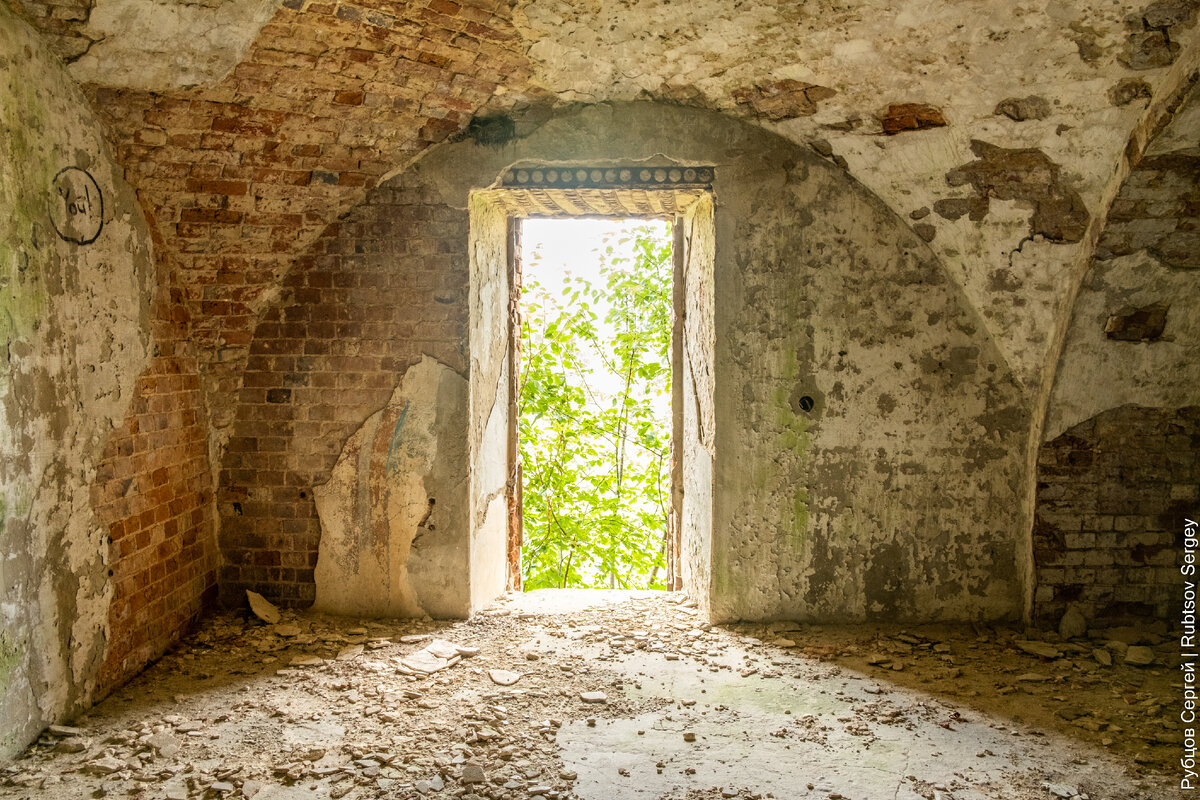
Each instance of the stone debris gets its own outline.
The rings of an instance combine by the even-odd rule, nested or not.
[[[326,662],[323,658],[316,656],[297,656],[291,659],[290,665],[295,666],[300,666],[304,667],[309,666],[321,666]]]
[[[1087,621],[1083,615],[1076,606],[1070,606],[1064,614],[1060,621],[1059,628],[1059,634],[1064,640],[1068,640],[1085,636],[1087,631]]]
[[[281,613],[277,607],[260,594],[247,589],[246,593],[250,608],[253,614],[264,622],[274,625],[281,621]]]
[[[510,671],[501,669],[489,669],[488,674],[491,681],[496,684],[502,686],[510,686],[518,682],[522,676],[520,673]]]
[[[86,797],[122,797],[141,786],[149,797],[183,800],[249,797],[291,787],[331,798],[393,797],[576,800],[574,785],[592,786],[594,763],[562,759],[561,744],[584,730],[599,736],[625,720],[630,738],[653,748],[665,732],[681,747],[722,746],[723,730],[750,731],[750,739],[835,749],[843,738],[870,745],[884,725],[956,736],[975,723],[941,699],[917,699],[905,686],[952,685],[956,696],[989,695],[980,707],[1024,708],[1020,713],[1115,751],[1128,741],[1165,763],[1174,746],[1161,731],[1171,707],[1148,687],[1168,684],[1166,632],[1092,631],[1066,642],[1049,632],[990,629],[834,634],[786,623],[716,627],[700,622],[687,606],[657,602],[623,613],[609,610],[574,617],[500,613],[450,625],[418,620],[345,627],[319,616],[298,614],[275,626],[223,616],[206,624],[152,668],[164,683],[139,722],[125,717],[85,718],[86,726],[50,728],[15,770],[0,769],[0,800],[9,800],[5,787],[38,787],[51,797],[55,770],[87,787]],[[757,731],[728,697],[713,694],[722,681],[726,692],[783,692],[774,727]],[[763,794],[727,778],[696,798]],[[1120,686],[1133,718],[1103,711],[1110,684]],[[648,659],[675,677],[660,685],[657,673],[618,668],[628,658]],[[814,685],[840,706],[807,714],[803,698]],[[678,780],[701,766],[666,760],[652,774]],[[1011,753],[993,741],[968,754],[986,761],[1012,759]],[[603,779],[617,780],[638,775],[633,765],[618,764]],[[106,704],[121,711],[138,690],[130,686]],[[1102,691],[1099,700],[1076,700],[1074,693],[1092,684]],[[486,660],[476,668],[449,670],[473,653]],[[838,787],[822,778],[820,797],[831,797]],[[922,791],[944,799],[959,794],[957,789]],[[869,682],[859,678],[869,662],[877,668]],[[1024,729],[1012,729],[1013,744],[1025,743]],[[1123,642],[1156,639],[1165,648]],[[623,691],[621,704],[608,703],[614,690]],[[1032,786],[1065,771],[1039,774]],[[633,725],[628,715],[654,715]],[[693,672],[699,683],[677,682]],[[1146,650],[1156,659],[1140,666]],[[479,644],[459,645],[456,636]]]
[[[118,772],[127,768],[127,764],[111,755],[105,755],[96,758],[86,763],[82,769],[87,773],[97,775],[107,775]]]
[[[486,778],[483,768],[476,764],[468,763],[463,765],[460,782],[468,785],[486,783]]]
[[[1129,646],[1125,652],[1124,663],[1136,666],[1147,666],[1155,663],[1156,659],[1155,653],[1150,647],[1142,646]]]
[[[84,729],[70,726],[56,725],[51,725],[45,730],[49,735],[60,737],[72,737],[84,735]]]
[[[1062,654],[1061,650],[1057,647],[1051,644],[1039,641],[1019,640],[1014,640],[1013,644],[1023,652],[1043,658],[1050,659],[1058,659]]]
[[[457,655],[447,658],[440,657],[426,648],[401,658],[400,665],[413,672],[431,674],[455,665],[461,658]]]
[[[365,648],[363,644],[358,644],[345,647],[338,651],[336,656],[336,660],[341,661],[349,661],[353,660],[362,654]]]

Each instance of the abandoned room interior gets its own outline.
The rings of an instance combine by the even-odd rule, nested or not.
[[[4,0],[0,23],[0,798],[314,798],[1018,800],[1163,800],[1200,786],[1196,739],[1195,522],[1200,512],[1200,1],[1175,0]],[[526,417],[530,364],[554,368],[569,335],[539,351],[522,340],[537,258],[524,255],[533,220],[626,220],[659,226],[660,368],[661,424],[661,498],[649,582],[635,587],[616,575],[572,589],[560,553],[534,582],[532,543],[559,496],[533,481]],[[642,296],[636,279],[612,302]]]

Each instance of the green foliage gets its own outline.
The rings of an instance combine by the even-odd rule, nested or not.
[[[665,412],[670,391],[671,239],[643,226],[633,233],[631,259],[620,254],[610,241],[604,249],[599,286],[579,277],[566,277],[560,295],[527,278],[523,290],[520,451],[524,482],[523,504],[524,540],[522,563],[524,588],[665,588],[667,519],[670,511],[669,428]]]

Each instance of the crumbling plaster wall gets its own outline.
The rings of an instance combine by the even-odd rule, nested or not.
[[[1043,438],[1046,442],[1073,426],[1104,411],[1126,404],[1171,408],[1200,404],[1200,324],[1194,312],[1200,302],[1200,111],[1200,87],[1195,85],[1167,126],[1151,142],[1122,185],[1074,305],[1058,367]],[[1120,332],[1109,321],[1155,306],[1162,306],[1165,318],[1156,330]]]
[[[0,753],[13,753],[49,722],[62,720],[94,699],[108,644],[108,613],[113,591],[106,526],[92,509],[91,489],[108,436],[122,422],[134,384],[149,360],[152,266],[149,234],[140,209],[114,161],[83,96],[32,29],[0,5],[0,126],[6,146],[0,158],[0,540],[0,741]]]
[[[469,544],[470,609],[482,608],[504,590],[506,582],[510,417],[511,348],[516,346],[510,337],[512,300],[509,283],[508,220],[506,212],[480,197],[471,199],[470,218],[469,358],[469,455],[470,491],[469,512],[472,518],[464,540]],[[456,436],[452,430],[442,435]]]
[[[492,147],[463,142],[434,150],[399,178],[448,207],[467,210],[470,190],[489,185],[510,164],[523,159],[554,163],[638,160],[661,154],[688,163],[717,163],[715,237],[714,487],[710,585],[694,588],[711,598],[711,615],[718,619],[785,616],[813,619],[1014,617],[1022,614],[1023,568],[1021,550],[1024,443],[1029,419],[1018,386],[974,310],[933,254],[894,214],[837,168],[785,140],[715,113],[646,104],[589,107],[542,124],[516,124],[523,137]]]
[[[1049,403],[1038,463],[1034,535],[1036,570],[1035,617],[1053,620],[1073,604],[1091,621],[1109,622],[1141,617],[1165,617],[1177,611],[1173,587],[1184,550],[1179,545],[1184,517],[1200,508],[1200,480],[1197,476],[1196,406],[1200,406],[1200,327],[1194,311],[1200,302],[1200,90],[1194,80],[1171,117],[1140,154],[1116,196],[1070,317]]]
[[[674,448],[682,457],[681,486],[673,487],[677,494],[682,491],[680,563],[683,590],[695,599],[704,612],[709,612],[714,518],[713,467],[716,441],[714,399],[716,376],[715,349],[715,268],[716,246],[714,201],[707,195],[691,205],[684,216],[683,286],[674,289],[683,292],[683,345],[680,350],[681,364],[674,365],[673,381],[682,383],[682,423],[673,434],[682,436],[682,444]]]
[[[1106,205],[1123,149],[1149,98],[1172,90],[1200,59],[1195,3],[1138,0],[1000,4],[969,0],[936,11],[924,2],[860,4],[765,2],[733,9],[723,2],[697,2],[684,7],[662,0],[638,4],[636,16],[615,0],[582,7],[559,0],[531,0],[517,6],[514,21],[530,46],[535,80],[561,98],[588,102],[655,96],[757,117],[760,123],[836,161],[910,223],[937,254],[977,308],[1019,381],[1035,387],[1050,373],[1060,328],[1070,310],[1071,284],[1086,265],[1090,245],[1075,231],[1044,223],[1035,210],[1039,199],[1074,192],[1078,198],[1076,222],[1085,224]],[[1039,164],[1029,164],[1030,191],[1015,193],[961,180],[961,168],[978,160],[976,141],[1009,151],[1036,150]],[[908,104],[923,107],[907,119],[893,109]]]
[[[315,610],[361,617],[463,617],[469,612],[466,585],[470,571],[467,543],[452,535],[466,527],[468,499],[466,381],[460,374],[426,356],[407,370],[385,407],[371,416],[347,441],[328,481],[313,488],[322,533],[314,577],[316,588]]]
[[[519,2],[426,0],[399,5],[381,0],[288,0],[262,25],[268,3],[77,0],[59,5],[10,0],[49,36],[96,99],[126,167],[176,258],[203,365],[218,451],[224,447],[250,339],[249,324],[272,299],[280,278],[326,224],[359,201],[382,174],[467,127],[474,117],[527,105],[649,98],[714,109],[752,119],[844,166],[926,239],[983,317],[1019,381],[1046,389],[1070,307],[1071,288],[1087,267],[1091,235],[1078,239],[1079,226],[1100,219],[1120,178],[1122,153],[1146,106],[1169,94],[1200,60],[1195,0],[1139,0],[1024,3],[899,1],[858,3],[707,0],[695,3],[535,0]],[[135,23],[105,24],[113,8],[172,17],[155,32],[169,43],[193,17],[202,32],[215,20],[231,22],[228,38],[145,54]],[[1000,178],[993,167],[1007,157],[1025,164],[1012,180]],[[90,46],[107,59],[79,57]]]

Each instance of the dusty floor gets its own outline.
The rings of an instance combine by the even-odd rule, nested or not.
[[[1160,800],[1176,796],[1179,777],[1178,675],[1164,631],[1111,630],[1063,643],[1056,635],[991,627],[831,628],[782,623],[711,628],[677,597],[661,594],[586,592],[511,596],[469,622],[359,621],[285,612],[280,624],[269,625],[246,613],[213,617],[185,642],[70,728],[53,728],[19,760],[0,766],[0,798],[254,798],[266,800],[446,797],[481,798],[820,798],[862,800],[1089,797],[1093,800]],[[1123,664],[1128,644],[1156,644],[1153,666]],[[1021,651],[1015,639],[1029,649],[1049,648],[1043,657]],[[407,665],[441,669],[425,675]]]

